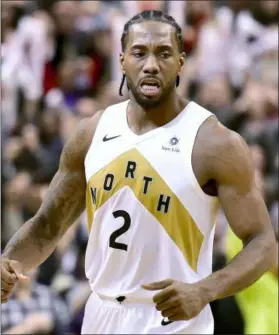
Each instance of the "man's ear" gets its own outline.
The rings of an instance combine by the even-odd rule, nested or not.
[[[184,52],[182,52],[179,59],[179,72],[181,71],[184,66],[186,59],[186,53]]]
[[[124,62],[124,53],[120,53],[119,58],[120,66],[123,74],[125,75]]]

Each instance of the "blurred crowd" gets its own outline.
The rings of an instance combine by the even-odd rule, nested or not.
[[[184,47],[187,57],[178,89],[180,94],[212,111],[225,126],[241,134],[250,146],[256,170],[256,180],[266,202],[274,229],[278,240],[278,83],[278,0],[248,1],[231,0],[217,1],[67,1],[47,0],[27,1],[3,0],[1,16],[1,71],[2,167],[1,171],[2,185],[2,250],[10,238],[26,220],[33,216],[38,209],[48,186],[58,167],[61,151],[67,138],[80,119],[91,115],[107,106],[127,99],[127,88],[122,98],[117,94],[122,75],[119,66],[120,40],[124,23],[137,13],[145,9],[160,9],[174,17],[183,29]],[[20,282],[9,302],[2,305],[1,332],[8,334],[38,333],[49,334],[80,333],[85,303],[91,291],[84,274],[84,259],[87,240],[86,217],[84,213],[65,235],[52,255],[38,270],[30,273],[31,282]],[[232,297],[212,304],[216,324],[215,333],[224,334],[265,333],[267,327],[262,330],[247,327],[249,322],[245,308],[245,298]],[[214,270],[222,268],[230,259],[229,245],[231,237],[226,219],[220,210],[217,222],[213,266]],[[269,333],[278,330],[278,306],[262,314],[264,291],[260,291],[258,298],[253,304],[261,307],[253,316],[252,323],[261,316],[262,324],[272,325]],[[276,284],[278,294],[278,277],[276,268],[274,273],[268,274],[269,286]],[[274,319],[264,320],[266,313]],[[278,302],[278,295],[270,297]]]

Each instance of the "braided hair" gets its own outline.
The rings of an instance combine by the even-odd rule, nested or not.
[[[177,23],[171,15],[165,14],[161,11],[155,10],[146,10],[131,18],[124,26],[123,34],[122,35],[121,40],[122,52],[124,52],[126,47],[129,32],[129,28],[134,24],[140,23],[148,21],[155,21],[172,25],[176,30],[176,38],[178,45],[179,51],[183,53],[183,43],[182,32],[181,28]],[[123,74],[119,90],[119,94],[122,96],[122,90],[125,80],[125,74]],[[179,84],[179,76],[177,76],[176,85],[177,87]]]

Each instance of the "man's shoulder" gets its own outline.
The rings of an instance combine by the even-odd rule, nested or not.
[[[100,122],[105,116],[111,118],[113,115],[116,116],[117,111],[121,112],[126,109],[129,100],[125,100],[125,101],[118,102],[114,104],[109,105],[105,108],[100,110],[91,117],[82,119],[79,123],[77,127],[77,130],[76,135],[79,136],[83,136],[85,135],[88,141],[86,141],[91,143],[92,140],[98,125]]]
[[[101,120],[106,114],[109,118],[113,115],[116,116],[115,114],[116,110],[123,111],[129,100],[124,101],[114,104],[110,105],[105,108],[98,111],[91,117],[87,117],[79,121],[72,134],[69,134],[69,138],[64,147],[64,151],[69,152],[74,158],[79,160],[83,162],[84,159],[89,149],[91,144],[97,128]]]
[[[236,173],[236,169],[232,168],[238,166],[248,170],[247,165],[250,165],[250,154],[248,146],[244,139],[237,133],[229,129],[222,124],[215,118],[208,118],[201,127],[195,142],[192,159],[194,170],[199,174],[201,180],[216,179],[217,175],[223,174],[225,171],[228,175],[232,169],[232,173]]]
[[[103,114],[104,110],[99,110],[98,112],[93,115],[95,116],[84,118],[79,121],[72,135],[73,136],[68,137],[70,142],[72,138],[72,145],[76,146],[80,151],[87,150],[91,142],[95,132],[100,119]]]
[[[241,135],[223,125],[213,114],[212,117],[209,117],[200,128],[197,138],[197,141],[201,143],[204,148],[205,146],[207,154],[212,154],[212,152],[217,152],[220,154],[226,150],[231,149],[235,147],[242,146],[245,142]]]
[[[100,110],[91,117],[87,117],[80,120],[74,129],[72,133],[68,135],[68,138],[64,146],[61,156],[60,160],[60,164],[67,166],[83,168],[83,163],[86,155],[89,149],[94,135],[99,121],[104,111]]]

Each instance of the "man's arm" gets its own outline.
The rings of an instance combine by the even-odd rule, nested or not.
[[[219,140],[220,145],[210,158],[208,167],[211,172],[210,178],[215,179],[217,183],[219,200],[225,215],[232,230],[243,241],[243,249],[227,266],[211,275],[200,283],[209,301],[211,301],[232,295],[244,289],[252,284],[262,276],[273,265],[276,245],[275,236],[265,203],[260,193],[255,184],[253,161],[248,147],[244,140],[237,134],[231,131],[219,124],[216,124],[214,133]]]
[[[40,208],[34,217],[27,221],[12,238],[6,247],[1,259],[8,259],[18,261],[22,264],[23,270],[26,271],[38,266],[45,261],[54,250],[58,241],[61,237],[82,212],[85,206],[85,198],[86,182],[84,170],[84,159],[92,139],[95,122],[93,118],[81,121],[74,133],[66,143],[61,155],[59,168],[50,185],[47,193]]]
[[[161,290],[152,297],[157,310],[171,321],[188,320],[198,315],[209,302],[232,295],[244,289],[252,284],[271,268],[275,261],[275,253],[276,247],[275,236],[264,201],[255,185],[253,164],[249,149],[242,138],[216,122],[211,120],[202,130],[203,134],[198,136],[193,165],[195,172],[201,185],[205,184],[208,180],[215,179],[218,189],[218,195],[222,208],[233,231],[243,242],[244,248],[227,266],[204,279],[192,284],[180,282],[169,278],[159,282],[142,285],[145,290]],[[204,139],[211,139],[210,141]]]

